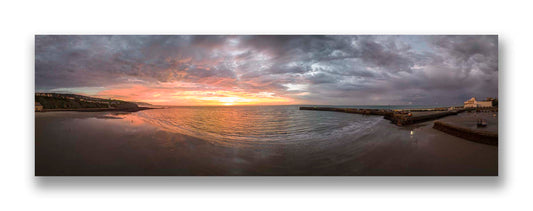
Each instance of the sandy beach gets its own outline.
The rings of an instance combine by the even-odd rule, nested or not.
[[[72,112],[35,113],[36,135],[35,174],[39,176],[56,175],[383,175],[498,175],[498,147],[471,142],[432,129],[432,121],[404,127],[395,126],[386,120],[381,120],[364,135],[356,140],[348,138],[330,140],[327,144],[317,140],[294,143],[265,143],[242,146],[238,145],[219,144],[170,131],[134,118],[128,118],[132,114],[101,112],[88,113]],[[474,117],[474,113],[464,113],[457,116],[443,117],[441,121],[455,122]]]

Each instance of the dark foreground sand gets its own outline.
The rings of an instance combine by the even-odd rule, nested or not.
[[[54,175],[384,175],[498,175],[498,147],[471,142],[432,129],[432,122],[421,123],[407,127],[398,127],[385,120],[381,121],[367,135],[357,139],[332,140],[327,143],[312,141],[301,143],[275,144],[223,145],[163,130],[133,119],[120,119],[122,115],[111,115],[105,112],[91,113],[63,112],[36,113],[35,174],[39,176]],[[466,113],[459,116],[442,117],[443,121],[459,121],[458,118],[471,118]]]

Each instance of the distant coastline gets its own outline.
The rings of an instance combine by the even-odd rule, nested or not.
[[[91,108],[71,109],[44,109],[37,112],[62,112],[67,111],[86,112],[106,112],[110,111],[127,112],[134,112],[151,109],[158,109],[160,108],[146,107],[139,107],[135,108],[124,108],[120,109],[116,108]]]
[[[101,112],[110,111],[133,112],[155,108],[153,107],[146,107],[152,105],[144,102],[130,102],[121,100],[105,99],[73,94],[45,93],[35,93],[35,112],[50,112],[65,111],[88,112]]]

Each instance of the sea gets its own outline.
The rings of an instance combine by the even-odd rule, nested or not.
[[[334,112],[299,110],[299,105],[290,105],[288,106],[211,106],[177,107],[147,110],[131,114],[128,118],[133,118],[165,130],[187,135],[206,140],[220,143],[245,144],[267,142],[271,143],[280,142],[286,143],[293,142],[301,142],[307,140],[327,140],[346,137],[353,139],[362,136],[380,121],[384,121],[382,116],[357,115],[345,113]],[[329,106],[329,107],[385,109],[428,108],[432,106]]]

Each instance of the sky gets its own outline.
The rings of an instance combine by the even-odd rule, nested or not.
[[[208,35],[153,35],[137,36],[119,35],[115,36],[101,35],[36,35],[35,40],[35,92],[71,93],[163,105],[272,105],[295,104],[342,105],[460,105],[469,98],[498,97],[498,37],[494,35],[362,35],[230,35],[226,36]]]

